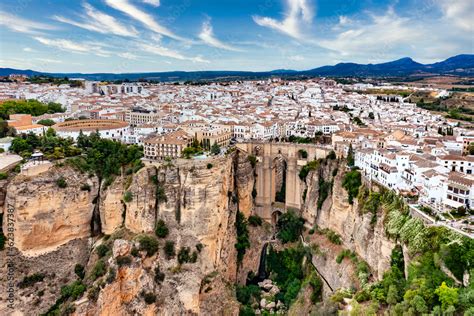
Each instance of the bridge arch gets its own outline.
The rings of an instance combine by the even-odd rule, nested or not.
[[[283,191],[277,187],[282,181],[282,169],[281,164],[285,164],[284,171],[285,179],[283,208],[278,212],[285,212],[288,207],[300,209],[302,205],[302,193],[304,189],[304,183],[299,178],[299,172],[306,163],[314,159],[325,158],[332,148],[313,144],[308,144],[259,142],[237,143],[238,148],[257,157],[256,170],[256,189],[257,195],[255,199],[256,208],[256,213],[265,220],[273,223],[276,203],[283,203],[276,200],[276,193]],[[300,154],[301,150],[305,152],[305,157]]]

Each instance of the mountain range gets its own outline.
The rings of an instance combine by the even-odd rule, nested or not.
[[[140,79],[156,80],[164,82],[183,81],[245,79],[254,79],[276,77],[274,76],[291,78],[308,77],[396,77],[442,75],[474,76],[474,54],[461,54],[433,64],[421,64],[408,57],[389,62],[374,64],[341,63],[331,66],[324,66],[304,71],[300,71],[281,69],[264,72],[238,71],[193,71],[189,72],[183,71],[136,73],[54,73],[39,72],[32,70],[23,70],[8,68],[0,68],[0,76],[7,76],[11,74],[24,74],[29,76],[44,75],[56,77],[83,78],[89,80],[122,80],[127,79],[132,81]]]

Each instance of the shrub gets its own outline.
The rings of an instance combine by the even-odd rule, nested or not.
[[[91,189],[91,188],[89,184],[83,184],[82,186],[81,184],[80,190],[85,191],[89,191],[90,193]]]
[[[304,223],[304,219],[296,215],[293,210],[288,210],[288,212],[283,214],[278,220],[277,225],[278,232],[277,237],[284,243],[297,241],[299,237],[303,230]]]
[[[101,258],[105,256],[106,256],[109,251],[110,250],[108,246],[104,244],[100,244],[102,245],[97,246],[95,252],[96,250],[96,252],[100,259]]]
[[[253,284],[247,285],[248,286],[236,284],[236,295],[237,299],[241,304],[245,305],[249,305],[254,301],[259,302],[261,297],[261,292],[260,288],[256,285]]]
[[[133,199],[133,195],[130,191],[126,191],[124,194],[123,199],[124,202],[128,203],[132,201]]]
[[[251,247],[250,246],[249,234],[247,226],[247,221],[245,218],[244,214],[242,212],[238,211],[237,213],[235,225],[237,234],[236,242],[234,246],[237,250],[237,263],[241,263],[245,254],[247,248]]]
[[[61,289],[61,296],[65,299],[72,298],[70,299],[75,300],[82,296],[86,289],[86,287],[82,282],[78,280],[68,285],[63,286]]]
[[[211,169],[213,166],[213,164],[212,163],[208,163],[207,165],[207,169]]]
[[[164,280],[165,278],[165,274],[162,272],[161,271],[159,266],[157,266],[156,268],[155,266],[154,272],[155,274],[154,279],[157,284],[161,284]]]
[[[316,170],[318,168],[319,164],[320,163],[316,160],[314,160],[309,162],[304,166],[302,167],[299,173],[299,176],[302,181],[306,181],[305,180],[310,171]]]
[[[336,157],[336,152],[335,154],[334,150],[331,150],[327,156],[326,155],[326,159],[330,160],[334,160],[338,157]]]
[[[117,256],[116,261],[117,265],[120,267],[124,266],[129,265],[132,263],[132,260],[130,256]]]
[[[202,243],[198,243],[197,245],[196,243],[196,248],[199,253],[202,251],[203,247],[204,247]]]
[[[24,288],[32,286],[36,283],[38,282],[42,282],[45,277],[46,276],[42,273],[35,273],[31,275],[29,275],[24,277],[22,281],[18,283],[18,287],[20,288]]]
[[[102,276],[105,275],[106,271],[106,266],[105,262],[101,259],[99,260],[98,260],[91,272],[90,275],[90,277],[93,281]]]
[[[190,252],[190,248],[188,247],[182,247],[178,253],[178,260],[179,264],[181,264],[186,263],[191,261]]]
[[[256,156],[254,155],[250,155],[249,154],[248,159],[253,169],[254,168],[255,168],[257,160]]]
[[[345,188],[348,194],[349,203],[353,205],[353,199],[358,195],[359,189],[362,183],[361,179],[361,175],[359,171],[355,170],[352,170],[345,175],[342,183],[342,187]]]
[[[93,302],[97,301],[98,297],[99,297],[100,289],[98,286],[93,286],[95,287],[90,288],[87,294],[87,298],[91,301]]]
[[[148,305],[152,304],[156,302],[156,295],[154,293],[150,292],[144,292],[142,295],[146,304]]]
[[[175,256],[175,243],[172,241],[168,240],[165,242],[164,249],[167,259],[169,259]]]
[[[67,183],[65,179],[62,177],[61,177],[57,179],[56,182],[57,186],[60,188],[65,188],[67,187]]]
[[[131,250],[131,255],[135,257],[139,257],[139,249],[135,247],[134,246]]]
[[[8,175],[6,173],[0,172],[0,180],[3,180],[8,178]]]
[[[81,279],[83,279],[85,275],[85,271],[84,266],[83,266],[80,264],[76,264],[74,270],[75,274]]]
[[[116,278],[116,270],[114,268],[110,268],[109,271],[109,272],[106,278],[106,282],[109,284],[113,282]]]
[[[155,254],[158,251],[159,247],[158,241],[153,237],[146,235],[142,235],[144,236],[139,237],[140,250],[145,251],[146,251],[147,255],[147,256],[151,256]]]
[[[161,219],[157,222],[156,226],[155,231],[156,236],[160,238],[164,238],[168,236],[169,230],[165,222]]]
[[[159,185],[156,188],[156,192],[155,192],[157,203],[167,202],[167,199],[165,190],[163,186]]]
[[[306,150],[302,149],[301,148],[298,152],[300,157],[304,159],[306,159],[308,156],[308,154]]]
[[[262,218],[257,215],[251,215],[250,217],[249,215],[248,222],[249,224],[255,227],[257,226],[261,226],[263,221]]]

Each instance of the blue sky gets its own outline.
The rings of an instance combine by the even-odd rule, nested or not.
[[[441,60],[457,54],[474,52],[474,0],[402,0],[396,1],[360,0],[130,0],[5,0],[0,3],[0,67],[8,67],[56,72],[141,72],[183,70],[241,70],[306,69],[341,62],[377,63],[408,56],[425,63]]]

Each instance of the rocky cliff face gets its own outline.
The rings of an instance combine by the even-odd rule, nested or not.
[[[342,186],[345,164],[328,163],[327,165],[322,166],[320,170],[309,175],[307,181],[308,187],[307,200],[302,215],[309,224],[316,224],[321,228],[328,228],[334,231],[340,235],[343,241],[343,245],[347,248],[354,251],[364,260],[368,263],[372,270],[373,274],[377,279],[381,279],[384,273],[390,266],[390,257],[392,249],[396,246],[395,242],[387,238],[384,231],[384,219],[383,212],[378,212],[376,223],[371,223],[372,219],[372,214],[361,214],[357,199],[354,199],[354,205],[349,204],[347,191]],[[321,209],[317,211],[318,189],[318,181],[320,173],[328,181],[333,180],[332,191],[324,202]],[[332,172],[336,167],[339,170],[336,176],[332,178]]]
[[[33,177],[18,175],[9,183],[5,201],[5,207],[13,208],[15,216],[15,245],[23,254],[34,255],[49,251],[72,240],[90,236],[90,224],[94,207],[94,201],[98,191],[98,182],[96,177],[89,177],[76,171],[69,167],[54,167],[47,171]],[[64,180],[66,187],[60,187],[57,182],[60,177]],[[88,185],[88,189],[80,188],[84,185]],[[4,231],[6,231],[6,222],[4,222]]]
[[[76,171],[68,167],[55,167],[49,171],[33,177],[16,176],[8,186],[5,204],[11,204],[15,208],[16,224],[15,243],[21,255],[36,255],[35,261],[52,256],[63,256],[71,244],[81,240],[85,242],[81,251],[88,253],[82,259],[75,257],[65,268],[61,281],[56,280],[59,287],[74,280],[74,265],[82,261],[87,271],[91,270],[98,259],[87,240],[91,235],[91,221],[94,210],[99,213],[102,232],[114,240],[114,253],[106,262],[107,269],[113,268],[117,271],[115,280],[102,286],[97,301],[91,301],[85,296],[74,304],[78,315],[121,315],[138,313],[145,315],[198,314],[204,311],[221,311],[227,315],[237,315],[238,306],[228,284],[234,283],[238,277],[237,273],[234,225],[240,197],[242,202],[240,207],[249,214],[252,208],[253,173],[247,158],[234,153],[209,161],[178,161],[173,164],[155,164],[144,167],[135,174],[116,178],[110,185],[99,188],[98,179]],[[163,250],[165,239],[159,240],[160,250],[156,256],[131,256],[131,249],[138,246],[137,237],[143,234],[153,236],[157,220],[163,220],[170,231],[165,240],[174,242],[176,255],[168,259]],[[177,264],[177,253],[185,247],[198,254],[196,263]],[[148,291],[157,296],[157,302],[149,305],[144,303],[142,291]],[[132,264],[118,267],[116,260],[118,255],[133,257]],[[163,283],[157,284],[153,279],[156,266],[166,275]],[[33,309],[40,314],[55,302],[49,298],[46,303]],[[59,188],[56,182],[60,174],[68,185],[64,188]],[[115,243],[120,242],[127,247],[117,254]],[[92,282],[86,278],[87,287],[92,288],[101,280]],[[21,306],[31,304],[31,299],[25,299]],[[37,291],[46,286],[45,282],[40,282]],[[222,299],[227,299],[228,305],[222,306]],[[101,242],[100,236],[89,240]],[[124,195],[130,195],[131,199],[124,200]],[[25,271],[18,278],[26,276]]]

